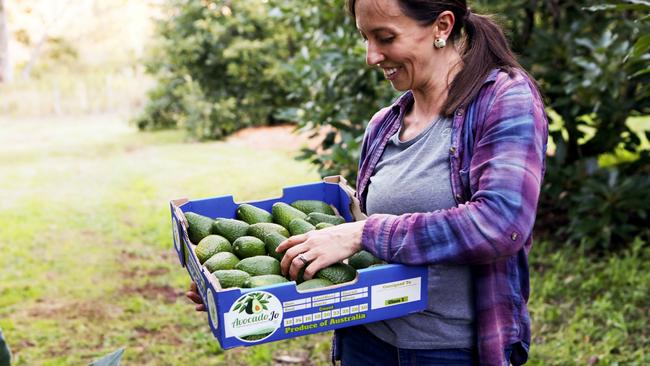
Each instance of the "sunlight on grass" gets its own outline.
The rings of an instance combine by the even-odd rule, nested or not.
[[[282,186],[313,182],[319,179],[315,170],[292,157],[296,153],[282,148],[258,149],[236,141],[200,143],[185,142],[184,133],[177,131],[140,134],[117,115],[99,115],[90,117],[0,119],[3,132],[0,137],[0,193],[4,199],[0,203],[0,218],[3,222],[0,263],[0,322],[19,364],[42,364],[55,365],[84,364],[122,345],[127,348],[124,358],[126,364],[160,365],[217,362],[222,352],[210,333],[204,314],[196,314],[183,296],[189,278],[172,250],[168,205],[169,200],[181,197],[198,198],[229,194],[241,201],[279,196]],[[259,362],[271,359],[273,347],[243,350],[244,358]]]

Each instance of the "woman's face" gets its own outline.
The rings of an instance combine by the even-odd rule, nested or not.
[[[434,73],[437,56],[433,47],[435,24],[428,26],[422,26],[404,14],[398,4],[398,0],[357,0],[355,5],[356,25],[366,42],[366,61],[368,65],[380,67],[394,88],[400,91],[405,91],[411,89],[425,88],[430,83]]]

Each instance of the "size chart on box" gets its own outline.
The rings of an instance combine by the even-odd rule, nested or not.
[[[286,301],[282,303],[285,315],[284,322],[284,326],[293,326],[311,322],[325,320],[359,313],[367,311],[369,307],[368,303],[339,307],[349,301],[367,298],[369,293],[369,287],[362,287],[310,297],[303,298],[290,301]],[[289,313],[300,310],[312,308],[317,311],[299,316],[291,317]]]
[[[354,289],[346,290],[339,292],[334,292],[321,295],[289,301],[282,302],[284,313],[312,308],[313,307],[321,307],[329,305],[336,304],[368,297],[368,287],[363,287]]]
[[[361,313],[368,311],[368,303],[361,304],[338,308],[334,308],[331,306],[322,308],[329,310],[318,311],[313,313],[292,317],[285,317],[283,322],[285,327],[301,325],[302,324],[331,319]]]

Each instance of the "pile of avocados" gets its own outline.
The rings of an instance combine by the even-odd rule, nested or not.
[[[345,223],[345,218],[338,215],[331,206],[321,200],[297,200],[289,204],[280,201],[273,204],[271,212],[249,204],[240,204],[236,211],[236,219],[228,218],[218,218],[214,219],[189,211],[184,213],[188,223],[188,237],[195,246],[195,252],[201,264],[207,268],[219,281],[222,288],[252,288],[290,281],[281,275],[280,264],[284,253],[278,253],[274,250],[288,237]],[[363,249],[349,258],[347,263],[336,263],[317,272],[313,279],[304,281],[300,272],[297,281],[299,291],[325,287],[350,281],[356,277],[356,270],[385,263]]]

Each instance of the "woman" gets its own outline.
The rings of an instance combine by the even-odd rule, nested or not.
[[[379,111],[371,120],[364,136],[357,187],[357,194],[369,219],[293,237],[281,244],[277,251],[287,250],[281,268],[294,278],[306,262],[305,278],[310,278],[320,269],[341,260],[364,248],[385,261],[415,265],[429,265],[429,302],[426,311],[404,317],[337,331],[336,347],[344,365],[367,364],[483,364],[488,365],[521,364],[526,361],[530,340],[530,322],[526,306],[529,291],[527,253],[531,246],[536,208],[543,175],[547,136],[547,122],[542,102],[535,83],[516,61],[500,28],[488,18],[471,13],[465,1],[440,0],[349,0],[348,7],[367,46],[366,63],[380,68],[394,88],[405,92],[394,104]]]
[[[305,265],[304,278],[309,279],[320,269],[342,260],[363,249],[388,262],[429,266],[428,306],[425,311],[400,318],[338,330],[335,336],[334,357],[342,359],[342,365],[488,365],[521,364],[526,362],[530,341],[530,322],[526,306],[529,289],[527,255],[532,243],[532,230],[544,168],[547,134],[547,122],[542,101],[535,83],[516,61],[500,28],[486,17],[471,13],[465,1],[441,0],[349,0],[348,7],[367,46],[366,63],[381,68],[394,89],[406,92],[391,105],[379,111],[370,121],[363,142],[356,193],[368,219],[291,237],[276,249],[286,252],[281,264],[283,272],[294,278]]]

